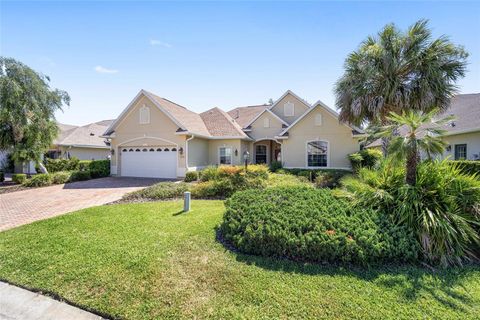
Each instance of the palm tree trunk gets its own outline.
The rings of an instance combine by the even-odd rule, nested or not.
[[[415,143],[412,149],[407,156],[406,165],[406,183],[410,185],[410,186],[414,186],[416,183],[416,179],[418,160],[418,153],[416,143]]]

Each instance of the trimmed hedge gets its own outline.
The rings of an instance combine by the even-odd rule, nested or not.
[[[78,160],[77,158],[65,159],[51,159],[47,158],[45,161],[45,166],[50,174],[51,173],[63,171],[90,171],[91,176],[94,178],[105,177],[110,175],[110,160]]]
[[[338,169],[330,169],[327,168],[323,169],[282,169],[276,172],[281,173],[286,173],[291,174],[308,179],[309,181],[314,182],[318,188],[326,187],[330,188],[337,187],[340,183],[341,178],[352,173],[352,172],[348,170]]]
[[[73,171],[70,176],[69,182],[81,181],[90,180],[92,177],[89,171]]]
[[[27,187],[40,187],[52,185],[52,176],[49,174],[36,174],[29,179],[24,182],[23,185]]]
[[[60,172],[56,172],[51,174],[52,178],[52,183],[55,184],[63,184],[69,182],[71,177],[71,172],[67,172],[61,171]]]
[[[186,182],[190,182],[197,181],[199,177],[199,173],[196,171],[188,171],[186,174],[184,181]]]
[[[372,210],[351,208],[345,200],[335,198],[329,189],[316,189],[305,187],[290,187],[286,188],[273,188],[262,190],[249,190],[235,193],[226,203],[226,211],[219,229],[224,240],[242,252],[257,255],[305,261],[337,263],[348,263],[364,265],[369,264],[399,262],[411,262],[417,260],[419,250],[414,234],[405,227],[393,224],[387,216]]]
[[[448,162],[452,164],[453,165],[457,165],[458,167],[463,173],[468,174],[475,174],[479,179],[480,177],[480,161],[466,160],[454,160]]]
[[[24,183],[27,179],[27,175],[22,173],[18,173],[20,174],[13,174],[12,177],[12,182],[19,184],[20,184]]]
[[[184,192],[189,190],[187,189],[189,188],[188,184],[180,182],[181,183],[167,182],[162,182],[138,191],[131,192],[125,195],[122,199],[125,200],[136,200],[143,199],[158,200],[162,200],[173,199],[182,197]]]
[[[70,159],[54,159],[46,158],[44,162],[44,164],[48,172],[50,173],[62,171],[70,171],[79,170],[80,164],[80,160],[74,157]]]

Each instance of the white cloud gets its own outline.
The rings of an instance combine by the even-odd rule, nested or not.
[[[151,39],[149,42],[151,46],[161,46],[167,48],[171,48],[172,46],[172,45],[166,42],[161,41],[159,40]]]
[[[110,74],[114,74],[119,72],[118,70],[114,69],[109,69],[102,66],[96,66],[94,69],[95,71],[99,73]]]

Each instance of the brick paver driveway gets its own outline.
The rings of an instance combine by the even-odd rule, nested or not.
[[[85,208],[104,204],[115,201],[121,198],[125,193],[143,188],[160,181],[159,179],[130,178],[121,178],[107,177],[85,181],[28,190],[13,192],[12,193],[0,194],[0,231],[8,229],[35,221],[52,217],[73,211]]]

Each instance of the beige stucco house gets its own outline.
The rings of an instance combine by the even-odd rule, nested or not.
[[[449,109],[437,117],[441,118],[451,114],[456,118],[442,128],[445,132],[442,137],[446,144],[445,152],[439,157],[443,159],[447,158],[453,160],[480,160],[480,94],[461,94],[452,98]],[[368,145],[367,148],[381,148],[381,141],[377,140]],[[400,127],[400,134],[407,131]]]
[[[184,176],[187,171],[198,170],[210,165],[242,165],[246,151],[250,156],[250,163],[262,163],[269,164],[273,161],[279,161],[287,168],[351,168],[346,155],[359,150],[359,140],[363,134],[362,130],[339,122],[337,113],[321,102],[311,105],[289,90],[271,105],[262,105],[239,107],[227,112],[216,107],[201,113],[195,113],[180,105],[142,89],[105,132],[103,136],[111,142],[111,171],[113,175],[127,176],[173,178]]]

